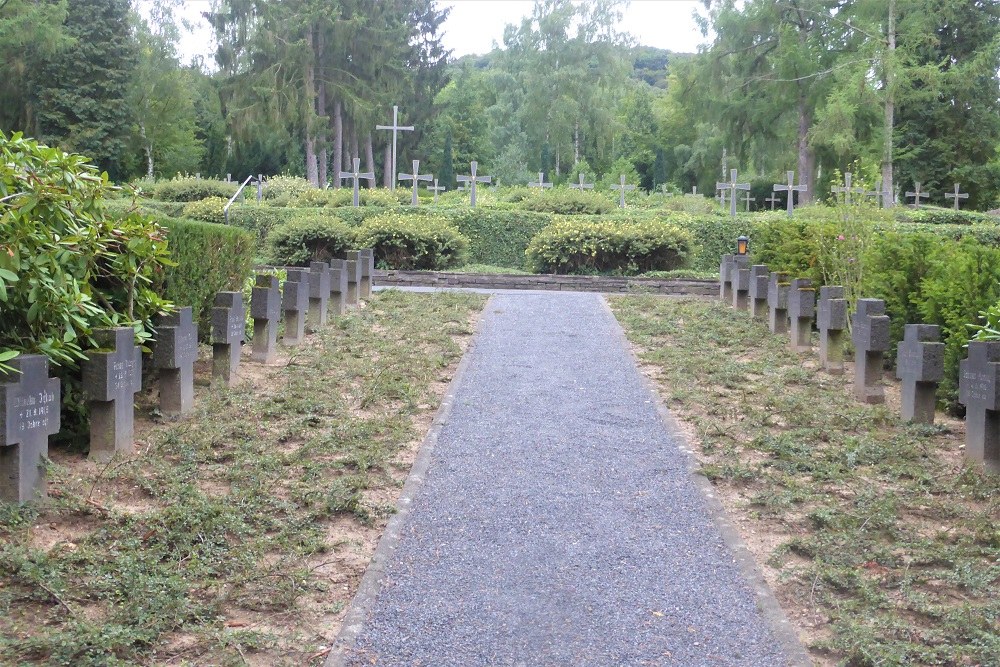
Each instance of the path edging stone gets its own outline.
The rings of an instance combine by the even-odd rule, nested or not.
[[[375,282],[381,287],[440,287],[515,290],[571,291],[609,293],[648,293],[673,295],[714,296],[717,291],[717,280],[635,278],[631,277],[540,274],[484,274],[420,271],[387,270],[373,273]]]
[[[767,582],[753,555],[737,530],[730,521],[726,510],[716,495],[711,481],[701,473],[693,445],[689,441],[676,417],[670,412],[652,379],[642,372],[642,364],[606,299],[600,300],[616,324],[617,333],[637,368],[645,388],[652,396],[658,415],[687,461],[690,477],[700,491],[708,513],[718,528],[724,542],[732,554],[744,580],[754,592],[758,606],[780,645],[790,660],[789,665],[796,667],[810,667],[814,664],[805,648],[799,640],[796,628],[788,619]]]
[[[389,520],[359,586],[342,621],[341,627],[323,667],[347,667],[347,659],[364,627],[366,619],[382,586],[387,566],[399,545],[403,528],[411,511],[412,503],[424,485],[436,444],[443,428],[448,422],[453,409],[456,392],[471,362],[471,355],[480,336],[483,322],[493,300],[491,296],[483,306],[474,332],[445,393],[431,426],[420,446],[417,454],[396,504],[397,510]]]

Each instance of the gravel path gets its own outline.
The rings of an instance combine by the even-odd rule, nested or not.
[[[659,416],[655,402],[624,345],[619,327],[597,294],[538,293],[496,294],[489,304],[454,397],[452,411],[429,458],[429,471],[403,521],[397,548],[390,554],[380,588],[343,665],[499,666],[746,665],[773,667],[792,663],[758,606],[690,473],[688,460]]]

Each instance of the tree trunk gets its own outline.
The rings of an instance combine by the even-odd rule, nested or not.
[[[307,106],[307,110],[305,122],[305,149],[306,171],[307,178],[313,186],[319,187],[317,168],[316,149],[315,124],[313,116],[315,115],[315,90],[314,65],[311,59],[306,63],[304,71]],[[306,38],[310,53],[312,56],[313,38],[311,27],[307,32]]]
[[[881,168],[882,184],[882,190],[886,195],[883,200],[883,205],[887,207],[895,206],[895,193],[893,173],[893,142],[894,120],[894,85],[893,68],[895,67],[894,56],[896,45],[895,13],[896,1],[890,0],[889,4],[888,29],[887,41],[888,45],[888,52],[883,61],[885,93],[883,155]]]
[[[365,157],[366,163],[366,171],[375,175],[372,139],[371,133],[368,133],[365,143],[365,149],[366,153]],[[369,182],[369,187],[373,189],[377,187],[377,183],[374,176],[368,180]]]
[[[334,134],[333,155],[332,163],[338,174],[334,174],[334,188],[340,188],[342,183],[339,177],[339,172],[343,170],[343,125],[341,105],[341,101],[337,100],[334,103],[334,114],[333,118],[334,128]]]
[[[328,182],[328,136],[329,120],[327,116],[327,95],[325,61],[325,38],[322,30],[317,30],[317,61],[319,69],[319,82],[317,102],[317,113],[319,117],[317,125],[319,132],[318,180],[320,187],[326,189]]]
[[[354,122],[352,120],[350,131],[350,141],[351,163],[351,170],[353,170],[353,160],[360,157],[359,146],[357,130]]]
[[[151,142],[148,141],[144,122],[140,122],[139,125],[141,139],[142,139],[147,159],[147,175],[149,179],[154,179],[154,167],[153,148]]]
[[[395,176],[392,172],[392,150],[391,143],[387,140],[384,153],[384,170],[383,187],[387,188],[391,188],[392,184],[392,180]]]
[[[574,131],[574,166],[579,163],[579,121],[576,121]]]
[[[814,185],[815,151],[808,143],[808,134],[811,124],[811,115],[804,100],[800,95],[799,108],[798,141],[798,167],[800,184],[805,184],[807,188],[804,193],[800,193],[799,204],[808,204],[813,202],[816,196]]]
[[[555,155],[555,179],[560,175],[560,154],[558,150],[556,150]]]

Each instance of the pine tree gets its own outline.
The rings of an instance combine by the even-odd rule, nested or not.
[[[453,162],[452,139],[451,129],[446,132],[439,178],[439,184],[449,189],[453,189],[455,184],[455,178]]]

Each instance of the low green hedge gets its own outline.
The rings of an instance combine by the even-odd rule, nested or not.
[[[168,248],[171,259],[177,266],[166,267],[158,278],[156,287],[163,296],[179,306],[191,305],[202,339],[208,338],[210,314],[215,294],[220,291],[239,290],[252,271],[256,246],[254,236],[244,230],[228,226],[198,221],[163,217],[157,221],[167,229]]]
[[[896,219],[901,222],[932,224],[971,225],[980,224],[997,225],[1000,221],[997,217],[982,213],[971,211],[955,210],[951,208],[923,207],[916,209],[901,207],[895,208]]]
[[[267,237],[267,261],[278,266],[307,266],[314,261],[327,261],[354,247],[355,234],[353,230],[337,218],[315,215],[311,217],[300,217],[292,221],[274,226]]]
[[[211,197],[231,198],[237,191],[239,184],[230,182],[190,177],[181,177],[158,182],[149,187],[147,192],[145,187],[143,192],[154,200],[166,202],[188,202],[197,201]]]
[[[531,241],[526,251],[530,266],[537,271],[548,273],[609,273],[633,275],[650,271],[670,271],[684,267],[691,245],[691,235],[676,226],[652,220],[640,221],[628,221],[567,219],[555,223],[539,232]]]
[[[439,270],[460,265],[465,262],[469,241],[457,228],[444,218],[436,216],[406,216],[396,212],[389,212],[366,220],[357,231],[356,241],[359,247],[372,248],[377,263],[382,267],[407,270]]]
[[[543,213],[551,213],[563,215],[576,215],[580,214],[593,215],[607,214],[614,210],[614,206],[608,198],[591,190],[577,190],[565,188],[557,188],[544,190],[534,189],[526,193],[519,204],[525,210]]]

